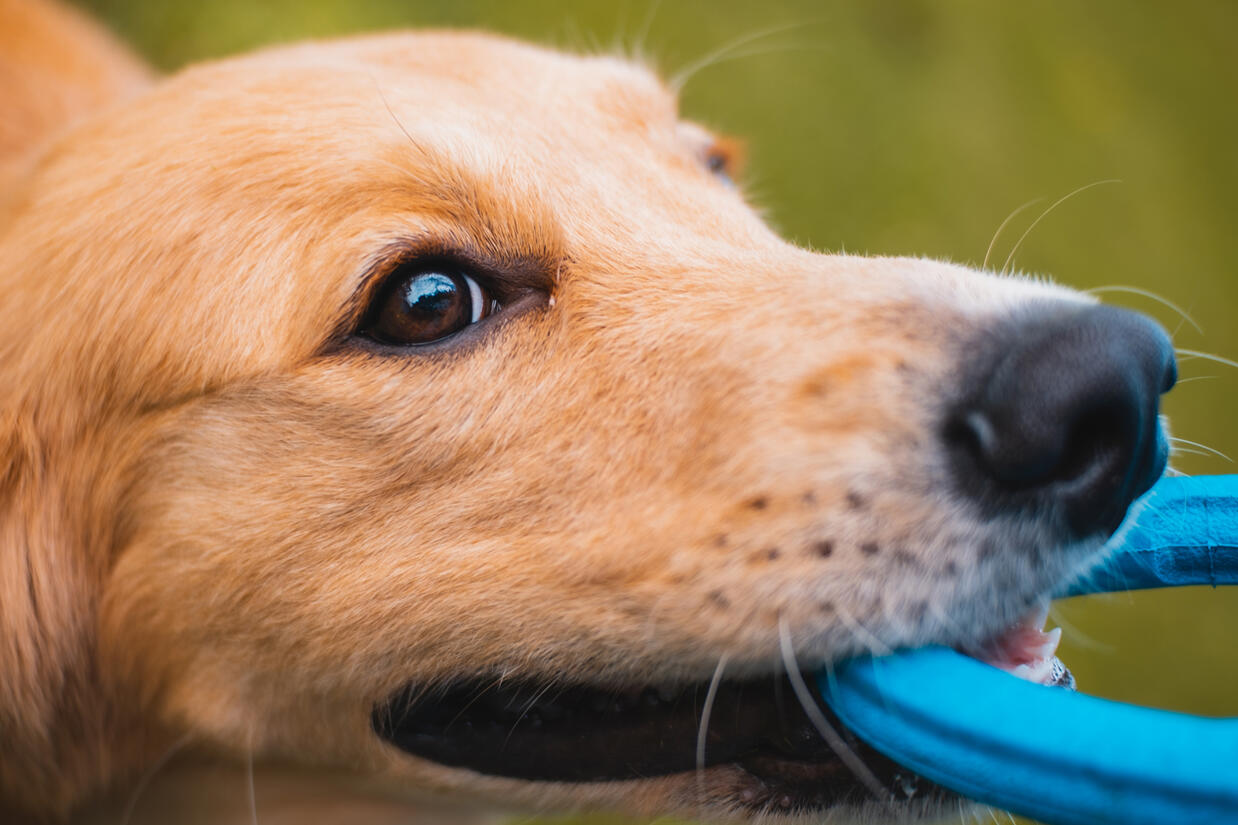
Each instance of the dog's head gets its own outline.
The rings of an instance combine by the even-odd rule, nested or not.
[[[14,187],[0,230],[0,358],[5,647],[0,720],[23,751],[0,770],[12,798],[46,796],[72,764],[79,793],[174,738],[381,776],[394,786],[465,790],[523,803],[736,815],[864,803],[870,792],[801,721],[780,674],[882,647],[977,643],[1010,625],[1085,563],[1165,463],[1156,402],[1173,377],[1167,341],[1153,324],[1033,280],[1002,278],[932,261],[814,254],[779,240],[729,181],[725,145],[678,116],[673,95],[645,69],[615,59],[570,57],[484,35],[394,35],[290,48],[188,70],[52,141]],[[871,761],[877,781],[893,786],[895,767]],[[707,694],[714,721],[697,735]]]

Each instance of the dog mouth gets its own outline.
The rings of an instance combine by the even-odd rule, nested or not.
[[[408,688],[374,711],[373,724],[377,734],[407,753],[441,764],[495,776],[547,782],[607,782],[667,776],[722,765],[739,768],[746,779],[735,800],[742,805],[812,808],[863,801],[872,795],[828,745],[800,704],[788,676],[769,674],[763,677],[718,682],[702,737],[702,718],[710,691],[709,682],[664,687],[642,686],[609,687],[468,681],[437,692]],[[887,788],[921,785],[910,773],[844,732],[849,746]],[[838,731],[842,728],[827,708],[819,702],[815,706]],[[814,677],[806,672],[800,677],[812,685]]]
[[[889,793],[884,802],[922,801],[941,802],[957,799],[952,793],[920,777],[860,741],[845,728],[815,693],[811,709],[802,705],[792,681],[784,672],[736,679],[673,685],[601,685],[472,678],[437,687],[409,685],[373,710],[372,727],[380,737],[408,754],[450,767],[525,781],[583,783],[649,779],[720,766],[736,769],[738,781],[729,783],[728,801],[743,808],[813,810],[874,801],[873,778]],[[962,651],[1031,682],[1073,687],[1073,677],[1055,656],[1060,631],[1042,631],[1047,605],[982,643]],[[818,727],[824,719],[872,775],[859,779]],[[816,683],[813,673],[796,674],[807,686]]]
[[[959,651],[1020,678],[1038,684],[1075,689],[1075,678],[1056,655],[1061,638],[1061,627],[1046,632],[1043,628],[1048,617],[1050,603],[1046,600],[1001,632],[977,644],[959,647]]]

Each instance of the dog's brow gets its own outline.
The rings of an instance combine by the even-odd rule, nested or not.
[[[533,184],[515,185],[521,177],[506,167],[507,160],[474,155],[465,162],[454,152],[401,127],[399,139],[389,146],[368,196],[372,204],[381,204],[381,212],[408,215],[408,234],[392,233],[361,260],[351,279],[352,286],[341,306],[324,345],[328,350],[351,335],[378,287],[398,265],[417,259],[451,261],[483,275],[504,301],[532,292],[550,294],[567,257],[566,246],[556,215]]]
[[[597,104],[600,109],[617,117],[622,121],[644,129],[651,123],[673,123],[678,119],[679,99],[656,75],[641,67],[623,63],[620,71],[614,72],[600,83],[597,90]]]

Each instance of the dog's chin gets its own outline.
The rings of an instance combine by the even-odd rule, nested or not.
[[[840,808],[861,808],[876,802],[905,810],[909,801],[935,810],[955,799],[948,791],[921,779],[849,735],[820,701],[805,712],[787,675],[720,681],[712,692],[707,682],[686,685],[605,687],[473,680],[435,691],[409,686],[373,712],[373,727],[380,737],[407,753],[440,765],[537,784],[615,785],[665,778],[681,806],[719,811],[799,814]],[[842,734],[851,753],[862,761],[873,777],[862,781],[818,730],[823,721]],[[885,799],[877,800],[871,784],[873,778],[889,792]],[[703,713],[708,722],[701,736]]]

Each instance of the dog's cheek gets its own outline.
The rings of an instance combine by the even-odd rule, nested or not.
[[[926,524],[924,491],[898,481],[922,468],[916,444],[898,440],[926,427],[898,363],[904,356],[927,382],[942,371],[929,329],[902,335],[897,326],[917,317],[890,300],[890,309],[808,340],[793,328],[767,343],[767,361],[726,339],[696,335],[686,367],[682,350],[651,354],[627,341],[582,341],[580,359],[563,356],[562,371],[486,350],[463,372],[437,383],[418,383],[417,373],[341,362],[281,386],[240,391],[187,419],[151,461],[146,485],[133,509],[141,518],[113,573],[104,601],[105,655],[138,696],[177,723],[230,743],[295,737],[294,726],[273,721],[328,711],[341,738],[366,730],[367,709],[406,680],[518,665],[637,678],[678,666],[686,676],[710,670],[724,649],[767,658],[775,650],[780,610],[815,632],[804,645],[822,658],[844,648],[831,633],[846,622],[817,608],[836,592],[835,605],[880,632],[892,599],[874,603],[856,575],[867,569],[894,601],[916,602],[890,585],[892,544],[871,531]],[[869,510],[856,511],[847,479],[868,481]],[[931,562],[944,541],[909,549]],[[848,344],[846,334],[863,334],[876,343]],[[826,539],[836,542],[829,557],[819,549]],[[513,399],[508,383],[529,389]]]

